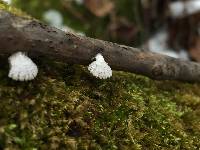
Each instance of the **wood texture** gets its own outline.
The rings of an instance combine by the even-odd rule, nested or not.
[[[186,61],[146,51],[143,51],[139,49],[120,45],[113,43],[81,36],[75,35],[70,33],[66,33],[62,31],[44,24],[36,20],[30,20],[26,18],[19,17],[7,12],[0,10],[0,56],[7,57],[17,51],[27,52],[30,57],[36,57],[40,59],[46,57],[52,60],[75,64],[88,65],[93,57],[98,53],[102,53],[105,59],[111,67],[112,69],[130,72],[147,76],[154,79],[161,80],[176,80],[198,82],[200,81],[200,64],[198,63]]]

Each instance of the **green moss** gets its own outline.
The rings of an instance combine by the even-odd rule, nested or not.
[[[33,19],[33,18],[24,12],[19,9],[16,8],[9,5],[1,0],[0,1],[0,10],[5,10],[13,14],[18,16],[22,16],[29,19]]]
[[[0,108],[0,149],[23,149],[25,150],[46,149],[121,149],[125,150],[132,149],[196,149],[200,147],[200,88],[199,84],[182,83],[173,81],[154,81],[145,77],[128,73],[120,72],[114,72],[113,77],[107,80],[100,80],[96,79],[89,74],[86,68],[79,66],[71,66],[53,62],[40,62],[40,72],[37,78],[31,82],[16,82],[8,79],[7,74],[8,66],[2,64],[3,60],[0,64],[0,99],[1,103]],[[4,9],[13,11],[10,6],[6,5],[0,1],[0,9]]]
[[[56,63],[52,63],[48,66],[56,66],[57,69],[41,69],[37,79],[31,82],[22,83],[8,80],[5,66],[0,72],[0,98],[1,102],[0,109],[0,149],[6,148],[11,149],[61,149],[67,147],[71,149],[162,149],[195,149],[200,147],[200,121],[199,117],[200,113],[200,103],[199,84],[192,84],[168,81],[154,81],[145,77],[127,73],[119,72],[114,72],[113,78],[106,80],[99,80],[92,77],[84,67],[78,66],[70,66]],[[39,68],[48,68],[41,64]]]

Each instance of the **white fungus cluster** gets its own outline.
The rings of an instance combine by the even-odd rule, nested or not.
[[[38,70],[38,69],[35,63],[27,56],[22,52],[18,52],[16,53],[15,53],[9,57],[10,70],[8,76],[10,78],[17,81],[27,81],[32,80],[37,76]],[[95,58],[96,60],[91,63],[88,67],[88,69],[93,76],[100,79],[106,79],[111,77],[112,75],[112,71],[110,67],[105,61],[102,55],[100,53],[95,56]]]
[[[28,57],[23,53],[21,52],[17,52],[9,57],[10,69],[8,76],[14,80],[19,81],[27,81],[32,80],[37,76],[38,70],[38,69],[35,63]]]
[[[112,71],[110,67],[105,61],[102,55],[100,54],[101,53],[97,54],[95,58],[96,60],[89,65],[88,68],[88,69],[93,76],[94,76],[101,79],[106,79],[112,76]]]

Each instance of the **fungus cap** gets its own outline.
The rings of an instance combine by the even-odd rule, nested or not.
[[[27,81],[32,80],[37,76],[38,70],[38,69],[35,63],[27,56],[23,53],[22,52],[19,52],[15,53],[9,57],[10,68],[9,72],[8,77],[12,78],[13,80],[20,81]]]
[[[103,56],[99,53],[100,54],[97,54],[95,58],[96,60],[91,63],[88,67],[88,69],[92,75],[98,78],[102,79],[106,79],[111,77],[112,75],[112,71],[110,67],[105,61]]]

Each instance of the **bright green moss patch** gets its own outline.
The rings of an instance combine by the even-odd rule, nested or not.
[[[58,69],[41,69],[39,75],[35,81],[22,83],[13,81],[7,78],[6,68],[0,69],[0,98],[1,102],[0,109],[0,149],[6,148],[11,149],[67,149],[124,149],[197,149],[200,145],[200,94],[199,89],[200,85],[175,82],[170,82],[154,81],[144,77],[132,74],[119,72],[114,72],[113,78],[106,80],[99,80],[92,77],[85,68],[78,66],[73,67],[60,64],[50,64],[57,66]],[[39,68],[47,68],[43,64]]]

